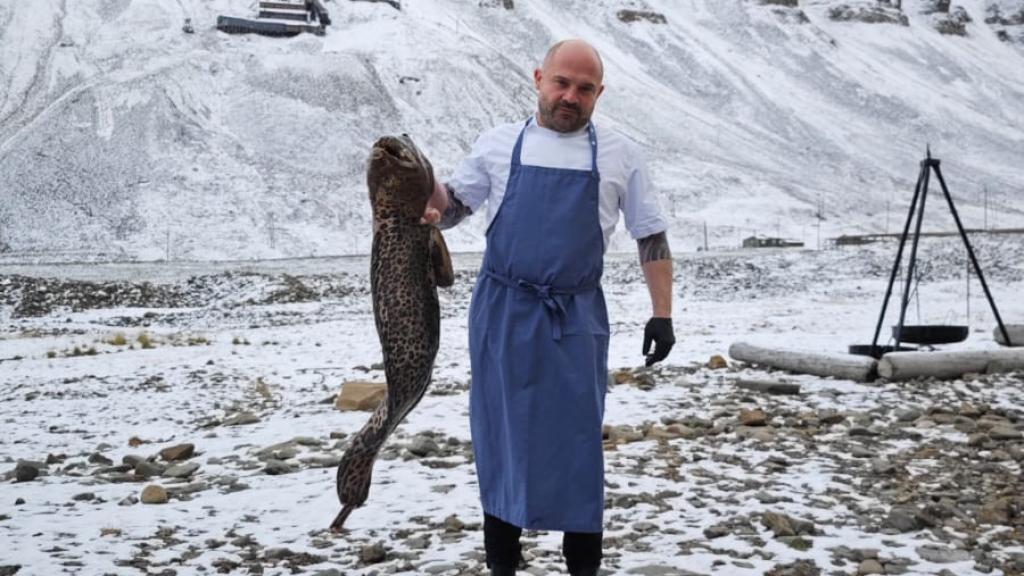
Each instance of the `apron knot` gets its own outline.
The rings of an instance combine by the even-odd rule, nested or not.
[[[561,299],[555,298],[553,294],[551,285],[547,284],[536,284],[520,279],[516,283],[520,290],[530,292],[537,296],[545,306],[552,321],[552,336],[555,341],[560,341],[562,337],[562,328],[566,314],[566,310]]]
[[[562,297],[595,289],[599,286],[597,282],[585,284],[572,288],[560,288],[547,284],[536,284],[520,278],[514,280],[485,268],[482,273],[509,288],[533,294],[542,302],[552,322],[552,339],[559,342],[562,338],[564,322],[567,316],[567,311]]]

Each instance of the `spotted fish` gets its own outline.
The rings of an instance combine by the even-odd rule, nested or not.
[[[440,231],[436,226],[419,223],[435,185],[432,165],[407,135],[383,138],[374,143],[369,162],[367,177],[374,227],[371,262],[371,290],[376,327],[382,349],[387,385],[387,394],[364,427],[352,439],[337,469],[337,491],[342,509],[331,524],[331,530],[337,532],[354,509],[364,504],[368,496],[374,461],[389,435],[421,399],[430,383],[440,335],[440,311],[436,287],[452,286],[454,278],[450,257]]]

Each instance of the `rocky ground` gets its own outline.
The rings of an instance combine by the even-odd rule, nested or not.
[[[333,471],[351,436],[369,414],[335,407],[339,387],[383,380],[364,267],[361,261],[302,263],[179,275],[157,266],[90,268],[88,273],[28,266],[0,268],[0,474],[0,531],[6,544],[0,556],[0,574],[485,574],[467,409],[470,378],[465,341],[465,317],[476,259],[463,255],[455,288],[442,294],[443,336],[432,389],[383,450],[367,505],[354,513],[341,536],[325,530],[337,510]],[[845,252],[768,252],[686,255],[677,261],[677,348],[665,366],[638,368],[646,295],[633,256],[609,259],[606,288],[614,324],[606,429],[606,574],[693,575],[1024,574],[1024,385],[1021,374],[970,374],[956,381],[853,382],[767,371],[719,357],[734,340],[834,350],[869,339],[891,262],[892,245]],[[923,243],[920,315],[927,319],[964,313],[964,258],[953,241]],[[984,241],[977,249],[1005,320],[1024,321],[1024,305],[1014,298],[1024,287],[1021,240]],[[564,573],[557,533],[529,532],[524,536],[524,571],[535,575]],[[988,307],[975,286],[970,295],[972,335],[962,347],[993,348]]]

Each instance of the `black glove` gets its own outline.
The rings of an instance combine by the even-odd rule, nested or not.
[[[673,327],[671,318],[653,317],[647,322],[644,333],[643,353],[646,357],[646,366],[650,366],[665,359],[668,355],[675,342]],[[655,345],[653,353],[649,353],[653,341]]]

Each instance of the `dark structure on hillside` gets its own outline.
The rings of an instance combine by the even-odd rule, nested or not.
[[[294,36],[306,32],[323,36],[326,26],[331,25],[331,19],[321,0],[303,0],[299,2],[284,0],[260,0],[258,4],[258,14],[256,19],[251,19],[226,16],[218,16],[217,29],[231,34],[254,33],[267,36],[278,37]]]
[[[804,247],[804,242],[772,237],[751,236],[743,240],[742,245],[745,248],[797,248]]]

